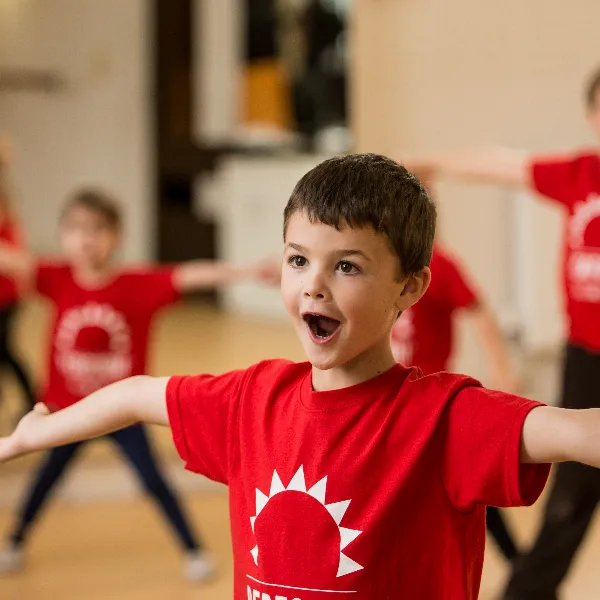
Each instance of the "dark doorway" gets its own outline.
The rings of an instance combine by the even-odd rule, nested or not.
[[[213,166],[220,150],[199,147],[193,142],[192,129],[192,0],[154,0],[154,82],[156,173],[158,261],[175,262],[198,258],[209,259],[215,257],[215,224],[211,221],[198,218],[193,209],[194,195],[193,184],[197,175]]]

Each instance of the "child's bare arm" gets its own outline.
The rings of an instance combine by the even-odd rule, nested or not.
[[[485,303],[479,302],[469,312],[473,318],[479,339],[487,357],[491,375],[490,387],[512,394],[517,393],[518,381],[512,366],[509,351],[494,313]]]
[[[254,275],[257,280],[261,283],[269,286],[278,287],[281,285],[282,267],[282,263],[281,259],[267,259],[255,266]]]
[[[528,153],[504,148],[495,148],[491,147],[468,152],[440,156],[405,162],[405,166],[426,182],[438,176],[520,187],[529,187],[531,183],[530,166],[532,158]]]
[[[49,415],[47,408],[41,404],[36,405],[35,409],[23,418],[12,435],[0,439],[0,462],[6,461],[21,455],[48,448],[55,447],[104,435],[139,422],[164,425],[169,425],[166,403],[166,389],[168,378],[155,378],[147,376],[136,376],[110,385],[94,393],[71,407]]]
[[[277,278],[276,272],[280,271],[280,263],[269,260],[243,265],[233,265],[225,261],[200,260],[182,263],[175,268],[173,278],[174,286],[181,292],[187,292],[202,289],[215,288],[244,279],[253,279],[266,284],[274,285]]]
[[[17,279],[24,284],[30,284],[34,276],[36,261],[35,257],[27,251],[16,247],[5,242],[0,242],[0,273]]]
[[[13,155],[12,145],[8,137],[0,134],[0,170],[3,168],[7,168],[12,163],[12,159]]]
[[[179,264],[174,270],[173,281],[176,288],[181,292],[194,291],[194,290],[215,288],[232,282],[245,276],[241,267],[235,267],[229,263],[223,261],[203,260],[197,260]]]
[[[521,462],[528,463],[578,462],[600,468],[600,409],[572,410],[545,406],[536,408],[530,412],[526,418],[523,428],[521,444]]]

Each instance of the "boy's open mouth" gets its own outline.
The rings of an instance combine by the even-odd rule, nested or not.
[[[321,341],[329,340],[336,332],[340,325],[340,321],[323,315],[306,313],[303,318],[309,329],[313,337]]]

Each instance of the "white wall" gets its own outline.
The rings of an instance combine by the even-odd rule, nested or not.
[[[392,154],[396,157],[475,146],[484,143],[496,143],[535,150],[562,149],[591,142],[582,114],[582,87],[586,74],[599,63],[597,25],[600,18],[600,4],[595,0],[583,0],[567,6],[562,0],[508,0],[498,3],[464,0],[379,1],[356,0],[353,25],[351,110],[358,149]],[[461,256],[498,310],[512,312],[515,306],[528,318],[528,339],[533,347],[551,347],[560,343],[562,328],[557,268],[561,221],[560,212],[538,202],[534,208],[514,208],[508,192],[492,188],[445,184],[440,187],[441,236]],[[533,299],[526,311],[518,301],[515,287],[525,282]],[[531,227],[529,238],[517,240],[516,220],[528,219]],[[526,258],[510,250],[517,242],[530,253]],[[518,261],[529,264],[526,274]]]
[[[40,252],[56,250],[56,213],[68,193],[79,185],[100,184],[115,192],[123,201],[128,232],[123,253],[127,259],[141,260],[151,258],[153,234],[150,228],[152,217],[150,91],[150,8],[146,0],[0,0],[0,63],[1,67],[52,69],[60,71],[66,80],[66,89],[50,95],[38,92],[0,91],[0,131],[5,131],[13,138],[17,156],[14,177],[20,200],[20,210],[31,246]]]
[[[194,45],[193,70],[195,74],[193,85],[193,98],[194,134],[199,141],[217,143],[230,140],[239,124],[241,103],[241,77],[244,57],[243,18],[244,3],[240,0],[194,0],[192,5]]]
[[[283,250],[283,211],[298,180],[326,157],[290,156],[255,158],[233,156],[224,160],[216,178],[216,188],[221,201],[216,215],[220,226],[219,255],[224,259],[240,264],[261,260],[266,257],[281,258]],[[281,319],[287,315],[278,288],[271,288],[250,282],[232,285],[223,290],[222,297],[227,308],[243,314]]]

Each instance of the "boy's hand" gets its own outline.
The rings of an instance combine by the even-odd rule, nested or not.
[[[281,261],[277,260],[266,260],[256,265],[254,269],[254,275],[257,280],[264,284],[272,286],[279,286],[281,283],[281,274],[282,268]]]
[[[12,434],[8,437],[0,438],[0,462],[6,462],[29,452],[35,449],[35,432],[39,429],[40,424],[50,413],[47,407],[43,403],[39,403],[34,406],[33,410],[23,417]]]

